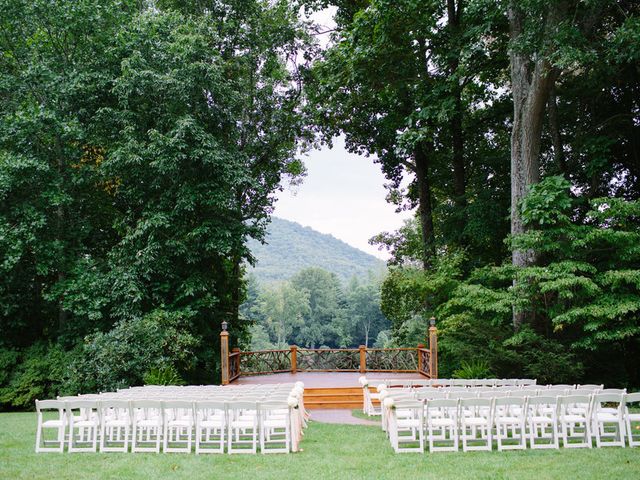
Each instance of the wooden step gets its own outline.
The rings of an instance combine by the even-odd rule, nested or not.
[[[349,393],[358,395],[362,395],[362,389],[357,387],[341,387],[329,388],[325,387],[323,388],[305,388],[304,392],[306,396],[307,395],[324,394],[330,393],[328,394],[341,393]]]
[[[306,409],[341,409],[339,408],[353,409],[362,408],[363,402],[363,393],[361,388],[357,387],[342,387],[328,388],[306,388],[304,392],[304,401]]]

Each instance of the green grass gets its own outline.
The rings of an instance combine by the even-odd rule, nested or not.
[[[251,455],[215,455],[197,456],[193,454],[82,454],[34,453],[35,427],[35,413],[6,413],[0,415],[0,479],[83,479],[88,478],[111,479],[215,479],[219,478],[260,480],[267,479],[396,479],[533,479],[537,480],[574,478],[587,479],[625,479],[640,478],[640,449],[625,448],[560,450],[550,451],[444,453],[434,454],[394,454],[385,436],[378,427],[321,424],[313,423],[307,430],[302,445],[303,451],[295,454]]]
[[[381,417],[380,415],[376,416],[370,416],[366,414],[361,410],[363,409],[352,409],[351,413],[353,417],[369,421],[378,422],[379,424]]]

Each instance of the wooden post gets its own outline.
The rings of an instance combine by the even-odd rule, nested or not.
[[[417,352],[417,360],[418,370],[417,368],[418,373],[423,372],[422,357],[420,350],[425,348],[425,344],[418,344],[416,352]]]
[[[360,373],[365,373],[366,371],[366,347],[365,345],[361,345],[359,346],[360,360]]]
[[[295,374],[296,372],[297,374],[297,346],[295,345],[290,346],[291,352],[291,372]]]
[[[436,318],[432,317],[429,322],[430,323],[429,332],[430,361],[430,376],[433,380],[438,378],[438,344],[437,329],[435,325],[435,319]]]
[[[223,329],[220,334],[220,342],[221,348],[220,352],[221,356],[221,380],[223,385],[229,384],[229,335],[224,324]]]

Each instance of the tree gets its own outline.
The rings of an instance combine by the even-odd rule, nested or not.
[[[508,2],[507,11],[509,20],[511,45],[510,50],[511,85],[514,109],[511,143],[511,235],[523,234],[525,227],[519,212],[520,204],[531,186],[540,180],[540,155],[542,134],[546,109],[556,82],[564,70],[568,73],[594,60],[592,51],[601,50],[615,32],[624,17],[615,1],[597,2],[557,1],[548,3],[528,2],[524,3],[513,0]],[[512,256],[513,266],[528,266],[535,263],[534,251],[514,250]],[[560,164],[564,162],[557,124],[553,130],[556,155]],[[517,331],[526,319],[526,313],[514,310],[513,326]],[[552,119],[557,117],[554,97],[551,111]]]
[[[274,193],[286,179],[295,179],[303,170],[295,156],[305,139],[297,55],[310,44],[305,25],[297,19],[297,9],[287,2],[218,2],[216,8],[182,9],[165,3],[72,1],[57,2],[2,0],[0,110],[0,267],[2,275],[0,325],[9,332],[0,347],[21,352],[37,341],[69,350],[94,331],[107,332],[119,323],[140,321],[152,312],[180,315],[189,334],[199,341],[192,349],[200,367],[186,372],[189,381],[210,381],[216,371],[217,357],[211,353],[218,341],[218,324],[227,319],[234,339],[243,337],[247,324],[236,320],[243,290],[241,263],[252,258],[245,244],[249,238],[261,239],[272,208]]]
[[[369,282],[363,283],[354,276],[347,286],[345,295],[347,306],[347,310],[346,314],[348,322],[352,324],[352,344],[364,345],[368,348],[373,339],[376,339],[380,331],[388,327],[388,321],[382,313],[380,309],[380,283],[373,278],[369,278]]]
[[[346,320],[343,315],[343,295],[340,283],[336,275],[319,268],[308,268],[300,271],[290,281],[292,287],[299,291],[304,291],[308,293],[310,311],[304,322],[294,337],[297,344],[314,348],[324,345],[339,346],[346,346],[349,342]]]
[[[311,311],[309,300],[309,293],[303,290],[299,290],[286,283],[279,286],[268,289],[260,296],[260,308],[264,317],[264,324],[274,340],[274,343],[277,348],[286,348],[294,332],[304,326],[306,318],[310,315]]]

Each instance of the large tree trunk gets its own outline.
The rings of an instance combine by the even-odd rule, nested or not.
[[[415,155],[415,171],[418,188],[419,202],[419,213],[422,232],[423,246],[423,265],[425,270],[431,266],[431,260],[435,253],[434,229],[432,213],[431,192],[429,168],[429,147],[423,144],[416,146]]]
[[[453,184],[454,202],[457,207],[462,208],[466,207],[466,187],[464,153],[463,120],[462,89],[458,80],[454,88],[453,95],[455,100],[454,113],[450,122],[450,126],[452,138],[453,168],[454,179]],[[447,0],[447,5],[448,23],[451,45],[454,49],[455,47],[459,33],[462,11],[462,1],[458,0],[457,5],[455,0]],[[459,50],[455,49],[457,55],[451,55],[449,62],[449,74],[454,76],[459,66]],[[460,226],[464,228],[464,224]]]
[[[539,159],[542,128],[549,96],[559,72],[550,63],[544,55],[535,55],[512,48],[510,54],[511,78],[514,113],[511,141],[511,235],[518,235],[525,231],[519,209],[521,200],[525,197],[531,185],[537,183],[540,177]],[[523,15],[516,0],[512,0],[509,7],[510,32],[512,41],[517,41],[523,33]],[[535,252],[514,250],[512,254],[512,264],[517,267],[525,267],[535,263]],[[547,20],[547,29],[555,28],[560,17],[558,8],[551,8]],[[526,312],[513,311],[513,325],[516,332],[527,318]]]

